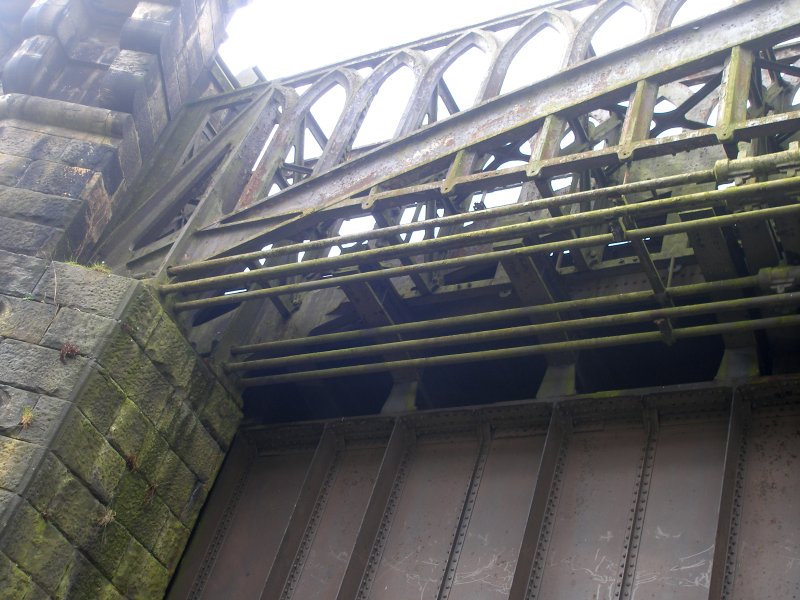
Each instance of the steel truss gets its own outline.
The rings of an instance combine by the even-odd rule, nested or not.
[[[191,105],[141,181],[132,186],[132,205],[97,251],[117,267],[151,278],[199,342],[247,386],[379,371],[397,372],[479,359],[477,352],[424,355],[452,344],[537,336],[539,344],[495,348],[482,359],[544,353],[549,359],[586,348],[660,340],[669,344],[684,336],[724,335],[728,348],[753,345],[752,329],[795,327],[797,265],[800,261],[799,151],[800,109],[791,103],[800,84],[799,13],[793,0],[743,2],[687,25],[670,27],[682,1],[608,0],[600,3],[561,2],[289,78],[232,91]],[[362,328],[366,347],[305,353],[301,342],[285,358],[262,354],[288,348],[267,324],[275,313],[304,338],[322,322],[294,315],[309,294],[326,294],[355,308],[355,320],[328,325],[330,330]],[[393,139],[373,148],[351,147],[362,121],[383,81],[403,65],[415,72],[416,84]],[[551,320],[506,333],[509,327],[455,334],[447,317],[434,325],[447,335],[407,340],[405,326],[426,318],[425,307],[445,304],[453,315],[473,312],[478,320],[517,304]],[[514,56],[527,41],[549,26],[567,39],[562,69],[551,77],[506,94],[498,93]],[[459,111],[443,80],[448,67],[472,47],[488,53],[490,66],[481,79],[478,105]],[[632,46],[596,57],[591,44],[594,33],[623,3],[642,12],[648,36]],[[592,292],[593,281],[645,276],[637,291],[653,308],[623,314],[626,298]],[[311,111],[317,101],[336,85],[345,88],[346,102],[334,131],[324,132]],[[592,326],[649,322],[650,327],[628,335],[593,335]],[[369,233],[338,235],[342,221],[370,215],[377,224]],[[684,315],[717,315],[718,323],[693,328],[674,323]],[[499,190],[515,190],[517,203],[486,209],[486,201]],[[580,301],[590,298],[608,314],[585,318]],[[323,149],[318,158],[303,154],[307,134]],[[369,357],[364,363],[318,367],[317,362]],[[701,285],[725,287],[728,295],[694,293]],[[436,108],[439,98],[452,114],[442,119]],[[678,302],[691,295],[698,299],[684,307]],[[516,28],[505,41],[495,33]],[[215,319],[222,324],[203,328],[200,323]],[[512,295],[512,304],[490,301]],[[479,298],[481,309],[464,307]]]

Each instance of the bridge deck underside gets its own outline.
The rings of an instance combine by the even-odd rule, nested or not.
[[[602,398],[589,396],[552,403],[526,402],[491,407],[422,413],[398,418],[377,418],[243,429],[172,591],[177,598],[191,588],[189,597],[245,599],[254,598],[643,598],[708,599],[792,598],[800,586],[800,526],[796,517],[796,499],[800,489],[800,399],[797,379],[774,378],[739,387],[699,386]]]

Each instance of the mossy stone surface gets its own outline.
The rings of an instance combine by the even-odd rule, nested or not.
[[[191,532],[192,531],[185,526],[175,517],[170,514],[167,519],[153,548],[153,555],[172,573],[177,566],[183,550]]]
[[[168,450],[164,456],[158,471],[156,479],[158,485],[157,493],[174,514],[186,525],[190,522],[187,514],[187,506],[195,491],[197,479],[192,472],[174,452]]]
[[[122,478],[115,494],[115,498],[112,506],[116,514],[116,520],[128,530],[145,547],[152,550],[169,514],[169,510],[166,506],[155,494],[148,491],[148,483],[135,473],[128,473]]]
[[[93,531],[105,508],[81,482],[70,473],[61,480],[57,491],[46,508],[50,521],[54,524],[78,547],[84,547],[93,536]]]
[[[0,488],[14,492],[19,491],[22,483],[28,473],[41,459],[45,450],[40,446],[0,435]]]
[[[58,459],[53,453],[48,452],[44,457],[38,470],[31,482],[27,490],[26,496],[29,502],[40,512],[47,510],[53,499],[62,487],[64,481],[70,476],[70,472]]]
[[[117,331],[113,337],[111,342],[99,359],[100,364],[112,375],[115,382],[127,397],[135,403],[140,409],[153,423],[157,422],[173,392],[172,388],[150,361],[136,342],[129,336],[121,331]]]
[[[127,551],[112,581],[117,589],[121,591],[126,597],[136,600],[149,600],[162,597],[169,580],[169,574],[165,567],[158,562],[140,543],[132,539]]]
[[[199,417],[201,422],[212,435],[217,442],[222,448],[227,449],[232,441],[242,417],[242,413],[234,401],[220,384],[216,384],[214,389],[200,409]]]
[[[53,446],[53,450],[58,457],[89,486],[93,493],[106,503],[110,502],[113,492],[126,468],[125,461],[110,445],[106,440],[80,412],[73,408],[68,413],[59,435]]]
[[[164,313],[146,344],[145,351],[147,355],[166,377],[172,385],[178,388],[187,388],[190,382],[194,367],[198,357],[194,350],[177,327],[168,316]]]
[[[61,581],[58,589],[53,596],[54,599],[62,600],[121,600],[125,597],[85,558],[78,554],[75,561],[70,565]]]
[[[121,329],[142,347],[146,345],[147,341],[164,313],[163,309],[151,290],[147,286],[140,284],[127,308],[121,318]]]
[[[0,549],[5,554],[49,593],[54,593],[67,569],[74,559],[75,550],[66,538],[51,524],[45,521],[39,513],[28,503],[22,502],[18,507],[13,519],[9,521]]]
[[[114,381],[110,374],[94,369],[88,377],[82,393],[77,397],[76,404],[83,413],[101,433],[105,434],[115,418],[125,398],[124,394],[119,386]]]
[[[114,421],[108,431],[107,437],[110,442],[123,457],[133,459],[138,463],[140,454],[146,439],[150,431],[154,431],[154,427],[139,409],[132,401],[125,399],[122,403],[119,411]]]
[[[35,585],[29,576],[17,567],[17,565],[4,554],[0,552],[0,600],[16,600],[25,599],[29,597]]]
[[[151,427],[146,434],[140,451],[138,455],[138,471],[150,482],[158,482],[159,471],[163,460],[169,448],[166,441],[154,427]]]

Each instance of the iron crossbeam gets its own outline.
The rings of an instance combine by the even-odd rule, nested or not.
[[[575,319],[569,319],[553,322],[418,339],[356,347],[270,358],[227,363],[224,368],[229,372],[276,368],[334,360],[348,360],[354,358],[379,355],[391,352],[429,350],[456,345],[515,339],[555,332],[609,327],[701,315],[763,308],[795,305],[800,303],[800,292],[711,302],[676,307],[667,307],[650,310]]]
[[[357,365],[241,379],[240,384],[245,388],[294,382],[315,380],[381,372],[402,368],[426,368],[447,365],[499,360],[559,352],[568,352],[640,344],[663,342],[664,338],[662,332],[645,332],[578,340],[482,351]],[[730,333],[795,327],[800,326],[800,315],[784,316],[679,328],[673,328],[671,338],[675,340],[721,335]]]
[[[428,272],[451,267],[485,264],[511,257],[563,251],[608,244],[621,241],[618,235],[610,233],[491,252],[385,269],[326,278],[238,293],[176,302],[173,307],[178,312],[214,306],[225,306],[283,294],[336,287],[346,283],[384,279],[408,275],[415,272]],[[800,203],[785,206],[780,206],[657,226],[630,229],[624,232],[624,240],[643,239],[703,229],[733,225],[746,222],[800,215]]]

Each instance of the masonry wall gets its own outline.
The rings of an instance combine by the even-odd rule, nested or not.
[[[238,396],[228,391],[191,347],[146,284],[75,263],[86,258],[107,224],[133,200],[126,193],[164,132],[186,102],[215,90],[209,67],[224,33],[224,2],[217,0],[146,2],[126,0],[16,0],[0,3],[0,199],[0,598],[161,598],[241,418]]]
[[[4,598],[74,598],[161,597],[235,431],[240,416],[239,407],[195,353],[146,285],[79,266],[5,253],[0,254],[0,336],[0,596]]]

